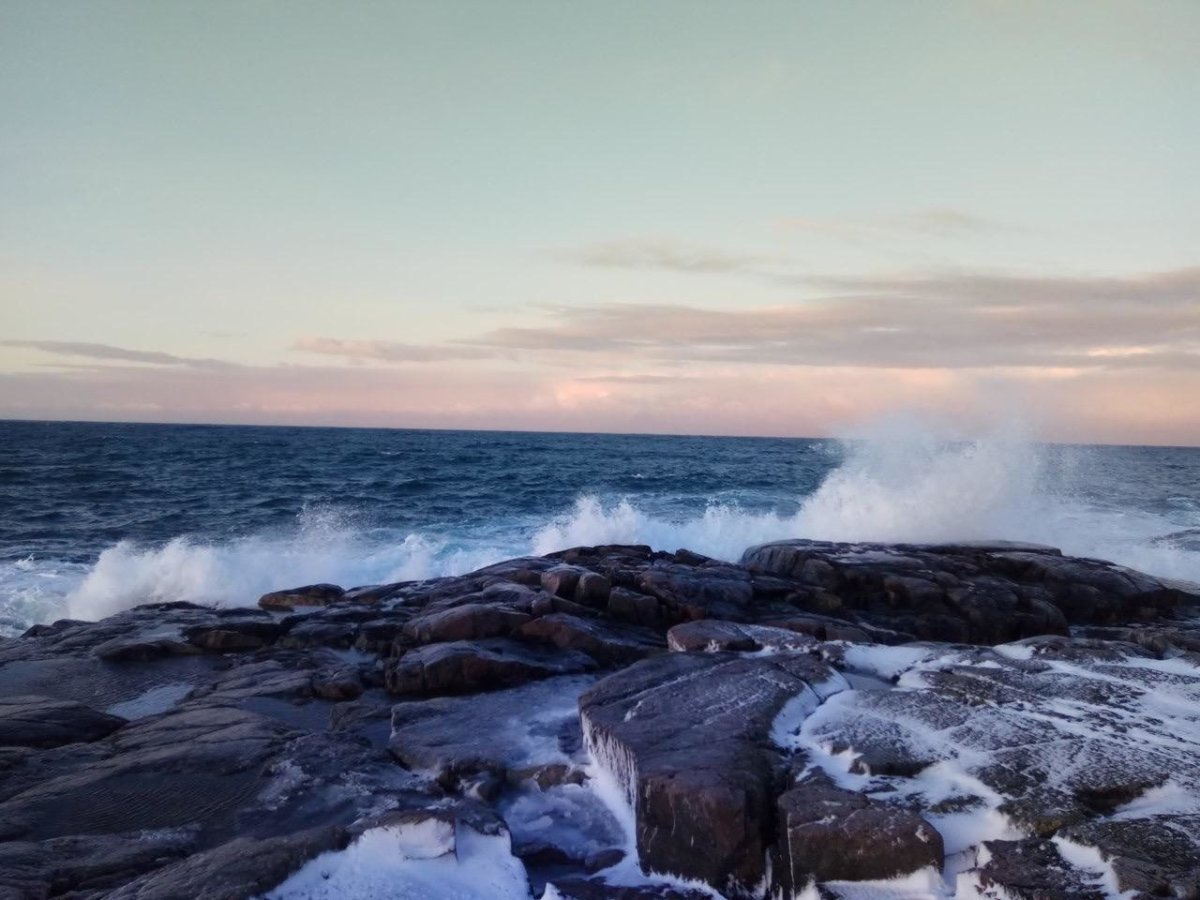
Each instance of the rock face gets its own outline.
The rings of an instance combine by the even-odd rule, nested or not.
[[[56,700],[42,696],[18,696],[14,697],[0,697],[0,747],[50,748],[80,742],[90,742],[106,736],[126,723],[119,717],[98,712],[77,702],[66,700]]]
[[[798,702],[818,706],[823,695],[846,686],[833,670],[807,654],[784,654],[757,660],[732,655],[679,653],[646,660],[604,680],[579,700],[586,744],[594,757],[617,778],[637,814],[637,845],[643,866],[651,870],[701,880],[738,896],[750,893],[763,879],[766,854],[774,830],[772,806],[784,783],[786,760],[771,744],[771,731],[784,706]]]
[[[751,548],[744,554],[742,563],[753,571],[794,579],[810,590],[833,593],[840,609],[862,611],[876,623],[920,639],[994,643],[1047,634],[1066,634],[1069,624],[1112,624],[1117,622],[1152,621],[1186,601],[1186,594],[1156,579],[1113,564],[1064,557],[1056,548],[1006,543],[946,545],[878,545],[785,541]]]
[[[940,833],[916,812],[873,799],[865,794],[838,788],[824,772],[808,775],[777,798],[779,837],[777,855],[779,867],[775,877],[784,890],[798,892],[811,882],[883,880],[929,868],[941,869],[945,847]]]
[[[152,603],[94,623],[63,620],[0,643],[0,898],[351,897],[372,895],[480,896],[479,878],[489,879],[488,897],[768,898],[885,896],[906,897],[957,894],[995,899],[1200,897],[1200,595],[1187,586],[1028,545],[881,546],[789,541],[750,549],[740,564],[637,546],[586,547],[505,562],[459,577],[353,588],[315,585],[267,594],[256,608],[216,610],[185,603]]]

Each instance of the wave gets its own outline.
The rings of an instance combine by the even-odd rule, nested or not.
[[[898,542],[1008,539],[1052,544],[1071,554],[1108,559],[1163,576],[1200,582],[1200,555],[1195,538],[1200,516],[1198,505],[1172,496],[1168,515],[1133,506],[1104,506],[1078,489],[1078,474],[1094,470],[1086,448],[1051,451],[1012,431],[969,441],[916,424],[892,421],[840,444],[838,464],[812,493],[790,504],[791,512],[748,508],[735,501],[681,507],[680,497],[649,493],[623,497],[579,496],[569,509],[547,521],[481,522],[463,534],[365,528],[349,510],[306,508],[292,531],[212,541],[181,537],[154,547],[123,541],[105,549],[92,566],[31,559],[0,565],[0,634],[62,615],[92,620],[146,601],[180,600],[217,605],[251,605],[267,590],[324,581],[350,586],[461,574],[505,558],[591,544],[638,543],[669,551],[684,547],[719,559],[736,560],[749,545],[785,538]]]

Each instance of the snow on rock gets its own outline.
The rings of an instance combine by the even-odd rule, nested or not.
[[[524,866],[512,853],[510,836],[505,829],[480,829],[462,819],[430,816],[400,823],[369,828],[344,850],[327,852],[310,861],[265,896],[265,900],[338,900],[351,897],[361,900],[475,900],[486,897],[495,900],[528,900],[530,891]]]

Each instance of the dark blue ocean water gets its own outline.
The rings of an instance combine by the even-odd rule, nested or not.
[[[0,422],[0,634],[64,615],[91,618],[140,602],[168,599],[251,604],[265,589],[318,580],[360,584],[462,572],[505,557],[587,543],[625,541],[736,558],[750,544],[781,537],[892,540],[933,540],[1001,537],[1046,542],[1175,577],[1200,580],[1200,449],[1042,446],[1009,434],[973,441],[954,440],[913,423],[891,423],[857,442],[744,438],[626,436],[396,430]]]

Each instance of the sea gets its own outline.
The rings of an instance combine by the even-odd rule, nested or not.
[[[915,419],[885,420],[841,440],[286,427],[120,424],[0,421],[0,636],[15,636],[33,624],[62,618],[95,619],[145,602],[182,600],[215,605],[252,605],[265,591],[321,581],[351,586],[460,574],[502,559],[594,543],[638,543],[669,551],[682,548],[733,561],[750,545],[782,538],[900,542],[1009,539],[1054,545],[1071,554],[1107,559],[1165,577],[1200,582],[1200,448],[1048,445],[1011,426],[983,436],[964,437]]]

